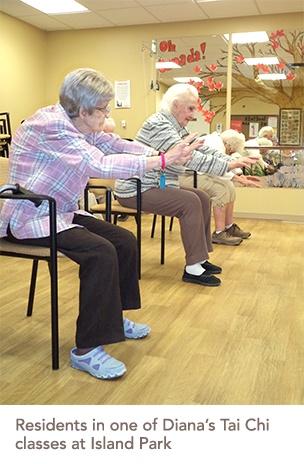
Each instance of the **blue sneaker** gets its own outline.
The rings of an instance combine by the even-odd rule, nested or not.
[[[123,322],[124,328],[125,338],[132,339],[138,339],[146,337],[149,333],[150,333],[151,329],[148,325],[139,323],[135,323],[125,318],[123,318]]]
[[[84,355],[75,355],[77,348],[73,349],[70,354],[70,365],[74,368],[80,370],[85,371],[89,373],[93,376],[102,379],[111,379],[116,378],[122,376],[126,372],[126,368],[125,364],[119,361],[112,357],[106,352],[105,352],[101,346],[99,346]]]

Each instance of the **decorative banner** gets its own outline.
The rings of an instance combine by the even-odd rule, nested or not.
[[[115,108],[129,108],[131,107],[130,96],[130,80],[125,80],[127,81],[115,81]]]
[[[194,48],[190,48],[189,53],[184,53],[180,54],[169,60],[177,64],[182,67],[189,63],[194,63],[206,59],[205,53],[206,49],[206,42],[200,43],[200,50],[195,50]],[[159,49],[161,53],[165,53],[169,52],[177,53],[176,44],[173,43],[171,39],[169,40],[162,40],[159,45]],[[164,68],[160,68],[159,70],[162,74],[169,69]],[[160,59],[159,61],[168,61]]]

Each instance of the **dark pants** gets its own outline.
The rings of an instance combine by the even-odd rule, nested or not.
[[[79,265],[80,290],[79,297],[79,315],[77,320],[76,339],[76,346],[83,349],[116,342],[124,340],[124,333],[122,321],[122,309],[140,309],[140,296],[138,280],[137,259],[137,246],[134,234],[116,225],[88,216],[75,214],[73,222],[84,227],[76,227],[57,233],[57,245],[59,250]],[[41,246],[48,245],[48,238],[17,240],[10,233],[7,240],[22,243]]]

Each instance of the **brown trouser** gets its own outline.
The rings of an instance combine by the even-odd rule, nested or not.
[[[213,251],[210,227],[211,213],[210,202],[210,198],[204,191],[192,188],[172,188],[168,187],[163,189],[156,188],[152,188],[142,193],[142,208],[143,212],[179,218],[181,236],[185,252],[186,265],[190,265],[208,259],[209,252]],[[129,198],[117,198],[121,205],[128,207],[136,208],[136,196]]]

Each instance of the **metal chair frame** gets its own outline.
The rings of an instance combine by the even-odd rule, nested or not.
[[[165,225],[166,221],[166,216],[161,216],[161,252],[160,263],[163,265],[165,261],[165,237],[166,229]],[[151,238],[154,238],[155,231],[157,219],[158,214],[154,214],[152,222],[151,233]],[[197,172],[192,170],[193,174],[193,187],[197,189]],[[172,231],[173,227],[174,217],[171,217],[170,220],[169,231]]]
[[[47,201],[49,205],[50,246],[48,255],[38,255],[42,247],[28,247],[32,250],[37,249],[37,255],[35,252],[27,253],[23,250],[28,246],[12,243],[11,251],[9,245],[11,243],[2,238],[0,240],[0,255],[20,258],[33,259],[27,313],[28,317],[32,316],[37,275],[39,260],[47,261],[50,275],[51,309],[51,333],[52,355],[52,369],[55,370],[59,369],[59,340],[58,317],[58,278],[57,255],[57,244],[56,209],[56,203],[55,199],[46,195],[36,194],[23,188],[18,184],[14,185],[5,185],[0,188],[0,200],[8,199],[17,200],[28,200],[34,203],[37,208],[43,201]],[[4,240],[7,244],[2,244]],[[11,191],[10,194],[5,192]]]

